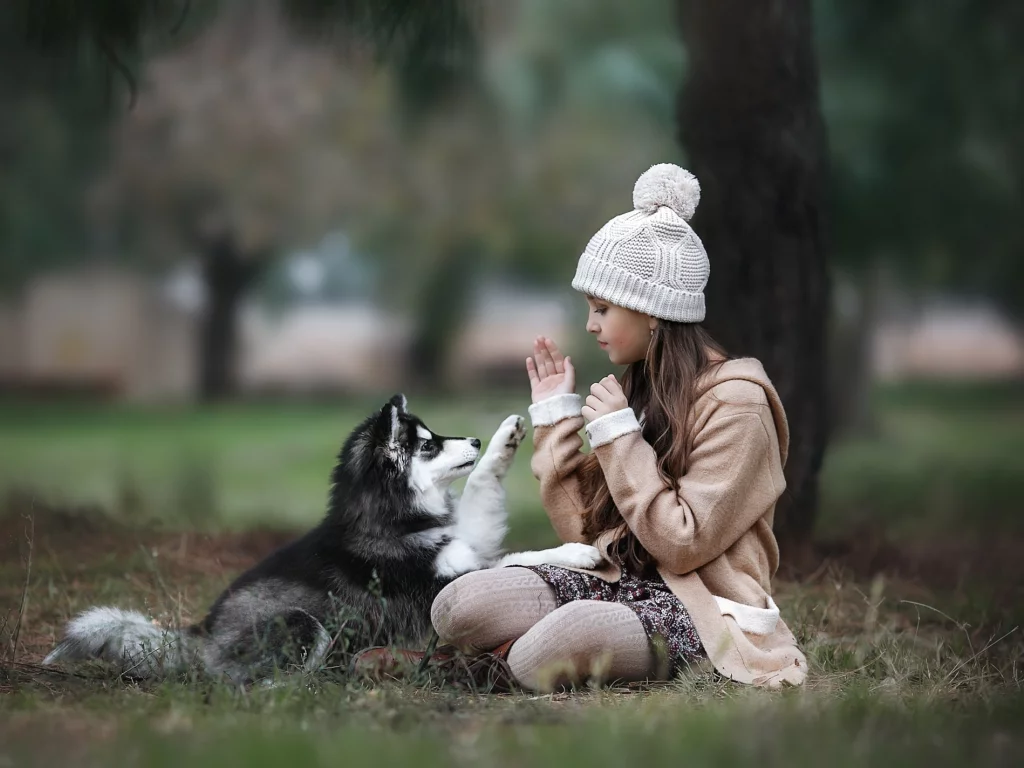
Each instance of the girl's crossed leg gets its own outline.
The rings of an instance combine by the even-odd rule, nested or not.
[[[441,641],[471,653],[485,652],[511,640],[516,640],[509,653],[507,662],[518,682],[526,688],[543,691],[593,678],[603,681],[644,679],[653,675],[656,665],[649,638],[636,614],[625,604],[592,600],[577,600],[558,607],[553,589],[539,576],[526,568],[509,567],[468,573],[445,587],[433,602],[432,621]]]

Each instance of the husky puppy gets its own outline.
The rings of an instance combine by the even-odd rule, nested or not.
[[[44,665],[63,660],[100,659],[120,665],[125,676],[143,678],[182,671],[195,665],[208,674],[243,684],[272,676],[276,670],[303,669],[311,672],[330,664],[343,664],[346,657],[370,646],[408,643],[421,648],[430,634],[430,605],[442,586],[468,571],[502,565],[547,563],[580,568],[596,567],[601,557],[594,547],[578,544],[500,557],[507,526],[503,480],[525,435],[524,420],[516,415],[505,418],[480,458],[480,439],[438,435],[408,411],[405,397],[398,394],[356,428],[345,441],[333,470],[326,515],[320,524],[239,576],[216,600],[201,623],[181,629],[163,629],[138,612],[111,607],[93,607],[69,621],[64,638],[44,660]],[[468,476],[463,494],[458,498],[451,486],[454,480]]]

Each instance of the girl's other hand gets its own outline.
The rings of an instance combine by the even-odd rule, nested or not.
[[[556,395],[575,393],[575,371],[569,357],[564,357],[553,340],[542,336],[534,340],[534,356],[526,359],[526,366],[531,386],[532,402],[536,403]]]
[[[600,417],[629,407],[627,399],[622,389],[614,375],[609,375],[591,386],[591,394],[586,398],[586,403],[582,410],[585,421],[589,423]]]

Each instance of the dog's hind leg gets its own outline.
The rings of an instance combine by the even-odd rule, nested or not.
[[[307,672],[316,672],[322,669],[332,646],[332,636],[316,618],[308,614],[310,632],[308,636],[312,643],[306,647],[303,660],[303,669]]]
[[[456,510],[455,539],[463,542],[483,561],[482,565],[489,565],[499,556],[507,529],[506,493],[502,483],[514,460],[516,452],[525,436],[525,423],[522,417],[514,415],[505,419],[492,438],[483,456],[469,477]]]
[[[288,672],[300,669],[309,672],[319,671],[330,650],[332,637],[313,615],[302,609],[294,609],[260,621],[230,639],[217,638],[220,649],[220,670],[237,683],[242,683],[271,677],[276,670]]]

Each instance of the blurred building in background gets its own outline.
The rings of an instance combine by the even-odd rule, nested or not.
[[[193,401],[197,396],[199,358],[196,343],[202,302],[185,290],[122,270],[86,268],[48,274],[31,280],[21,299],[0,304],[0,388],[17,392],[89,394],[138,402]],[[366,393],[401,389],[412,376],[407,367],[413,333],[411,320],[361,299],[299,305],[281,311],[253,300],[242,311],[238,362],[240,396]],[[564,296],[504,290],[496,286],[480,286],[474,291],[472,313],[460,327],[444,367],[446,379],[457,389],[522,383],[524,359],[539,333],[565,339],[570,330]]]
[[[913,317],[885,322],[875,330],[872,356],[874,377],[881,380],[958,379],[967,380],[1024,379],[1024,342],[1018,330],[1000,313],[989,304],[933,301],[914,313]]]
[[[167,299],[149,279],[128,272],[85,267],[32,278],[19,298],[5,303],[1,312],[0,375],[4,388],[27,392],[78,392],[148,402],[189,398],[193,383],[195,318]]]
[[[92,393],[131,401],[194,401],[198,379],[196,337],[202,303],[179,289],[124,270],[86,268],[54,273],[32,279],[20,300],[0,303],[0,386],[7,390]],[[242,311],[238,364],[240,395],[301,395],[399,390],[414,376],[408,369],[414,321],[361,298],[327,303],[298,304],[282,310],[251,300]],[[1024,341],[1015,326],[989,304],[935,301],[903,308],[878,322],[870,334],[870,378],[881,380],[936,379],[1024,379]],[[569,339],[584,322],[585,312],[567,302],[564,293],[502,289],[501,285],[483,284],[474,289],[470,312],[456,330],[444,376],[453,389],[516,385],[523,377],[523,362],[537,334]]]

